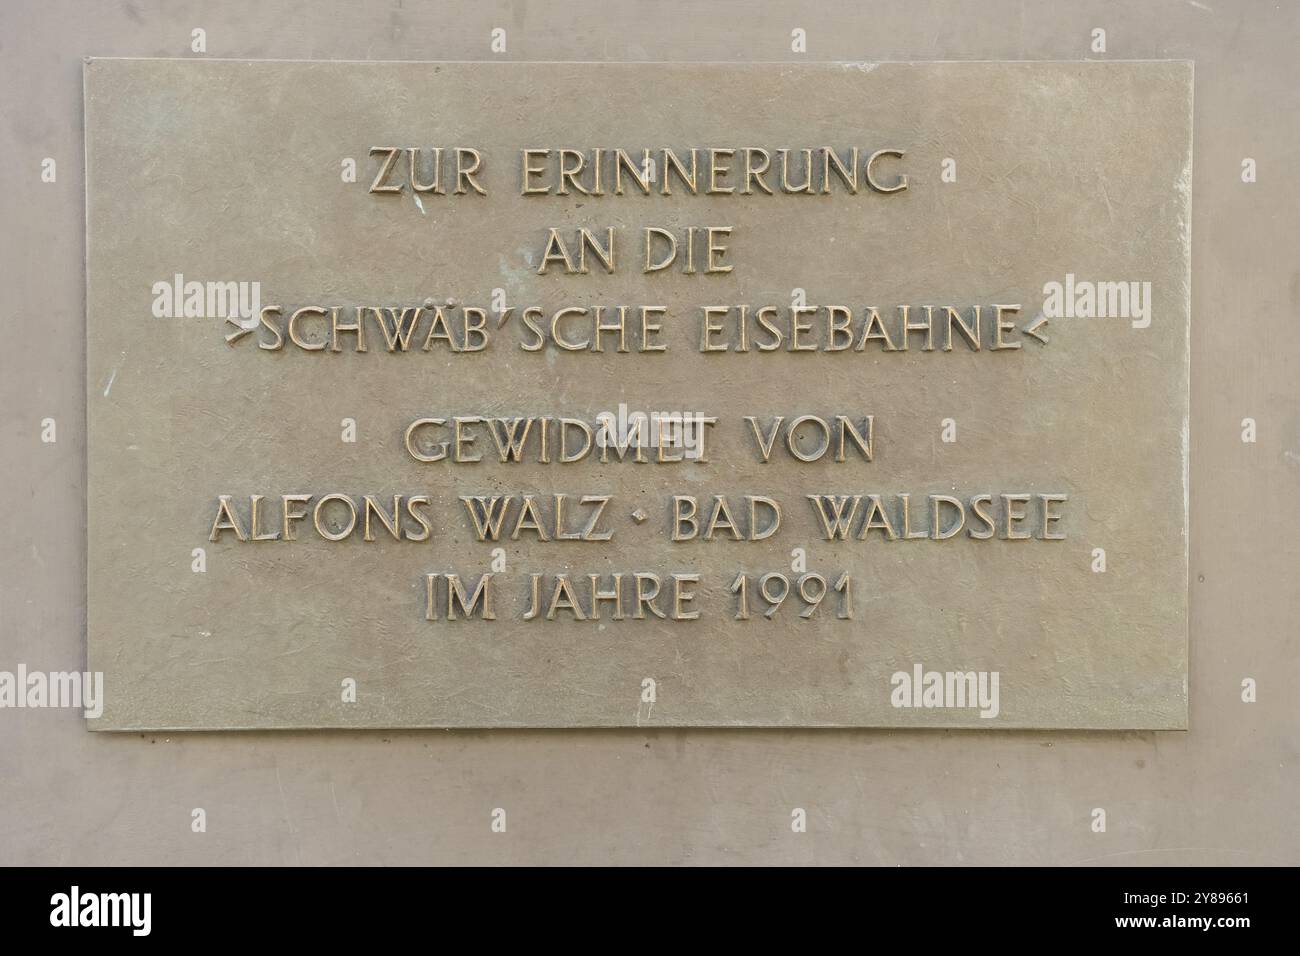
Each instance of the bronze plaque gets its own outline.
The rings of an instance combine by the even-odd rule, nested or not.
[[[1169,729],[1186,727],[1188,351],[1192,69],[1189,63],[585,64],[93,60],[86,63],[89,670],[104,672],[103,729],[677,726],[833,726]]]

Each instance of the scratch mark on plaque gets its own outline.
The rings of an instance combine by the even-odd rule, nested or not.
[[[1182,529],[1182,535],[1184,539],[1184,559],[1189,561],[1190,553],[1189,526],[1188,518],[1190,510],[1189,450],[1190,444],[1190,423],[1188,417],[1184,417],[1181,426],[1180,436],[1182,457],[1182,471],[1183,513],[1184,517]]]
[[[278,765],[275,769],[276,782],[279,796],[282,814],[290,834],[296,833],[289,815],[286,810],[286,801],[279,768]]]
[[[481,700],[475,700],[471,702],[480,708],[491,712],[499,716],[504,718],[509,716],[508,711],[500,708],[494,707]]]
[[[427,216],[427,212],[418,194],[413,192],[412,195],[415,203],[422,214]]]
[[[1114,222],[1114,214],[1113,207],[1106,188],[1104,178],[1099,183],[1100,190],[1106,205],[1108,213],[1108,219],[1112,225]]]
[[[103,392],[103,397],[108,397],[115,380],[121,361],[125,356],[125,349],[120,354],[119,363],[113,367],[106,385]]]
[[[1190,206],[1192,183],[1192,160],[1189,146],[1189,152],[1182,169],[1174,184],[1175,190],[1183,200],[1184,211],[1179,213],[1178,220],[1182,241],[1190,262],[1190,219],[1187,211]],[[1190,276],[1186,276],[1184,282],[1185,289],[1190,289]]]

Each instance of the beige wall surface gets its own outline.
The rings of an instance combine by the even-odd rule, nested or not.
[[[1296,629],[1300,468],[1300,243],[1295,232],[1300,154],[1300,6],[1269,2],[1033,3],[525,3],[308,2],[86,3],[9,0],[0,6],[0,317],[5,329],[0,395],[0,465],[7,535],[0,553],[0,670],[75,671],[85,666],[86,546],[85,326],[82,58],[88,56],[195,56],[276,59],[686,61],[1021,59],[1186,59],[1195,61],[1191,373],[1190,730],[1160,733],[801,730],[673,730],[91,734],[73,709],[0,709],[0,864],[832,863],[905,864],[1300,863]],[[807,833],[791,832],[793,809],[807,811]],[[493,29],[505,29],[506,52],[490,50]],[[793,30],[806,31],[807,52],[791,51]],[[1110,567],[1107,573],[1142,578],[1143,567]],[[204,30],[206,52],[191,52],[193,30]],[[506,810],[506,832],[491,828],[496,809]],[[1257,440],[1243,441],[1243,419],[1253,420]],[[1255,182],[1243,182],[1244,160],[1254,160]],[[206,831],[191,827],[195,809],[205,811]],[[1015,163],[1012,149],[987,164]],[[1249,680],[1258,699],[1242,700]]]

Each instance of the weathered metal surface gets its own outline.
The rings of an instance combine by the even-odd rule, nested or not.
[[[112,729],[330,727],[711,725],[1178,728],[1186,725],[1188,263],[1191,67],[1183,63],[627,65],[94,61],[86,65],[88,185],[89,667],[106,673],[105,713],[90,726]],[[570,464],[561,445],[622,411],[704,416],[704,461],[671,444],[603,462],[600,445]],[[691,241],[695,270],[646,270],[645,229]],[[502,541],[482,540],[465,497],[507,500]],[[496,438],[516,419],[534,419],[521,462],[500,462]],[[449,573],[491,601],[447,621]],[[626,353],[592,315],[557,312],[626,306]],[[953,699],[958,678],[928,696],[929,675],[972,675],[977,701]],[[822,458],[815,419],[787,443],[783,429],[802,415],[827,421],[831,443]],[[593,231],[583,274],[568,274],[550,228],[576,268],[582,227]],[[699,156],[694,190],[665,154]],[[416,192],[405,148],[417,148],[415,178],[429,186],[442,147],[440,186]],[[822,522],[827,508],[845,509],[847,541]],[[414,333],[408,350],[392,345],[406,316]],[[597,255],[613,229],[613,273]],[[542,533],[519,515],[530,493]],[[396,536],[382,523],[400,494]],[[361,317],[367,349],[343,327]],[[812,192],[798,191],[812,149]],[[847,172],[819,165],[829,148]],[[590,603],[595,588],[623,598]]]

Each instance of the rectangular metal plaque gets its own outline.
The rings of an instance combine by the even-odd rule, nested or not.
[[[1187,430],[1192,67],[1188,63],[584,64],[93,60],[86,63],[89,670],[104,673],[103,729],[677,726],[855,726],[1007,728],[1185,728],[1187,708]]]

